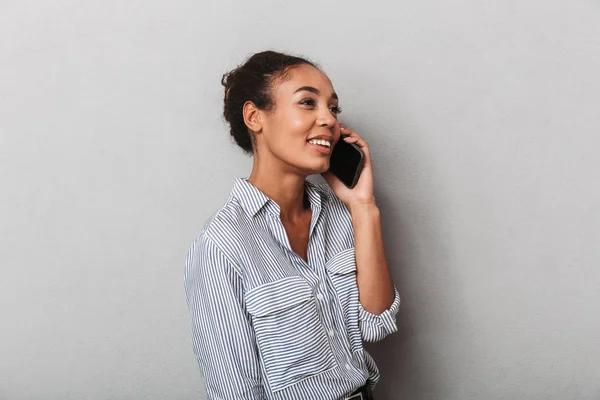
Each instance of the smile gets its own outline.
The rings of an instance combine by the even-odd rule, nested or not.
[[[331,143],[328,141],[326,140],[315,139],[308,141],[311,145],[312,144],[323,146],[329,148],[331,147]]]
[[[331,143],[327,141],[323,140],[311,140],[307,142],[309,143],[311,148],[312,148],[319,153],[325,155],[329,155],[331,152]]]

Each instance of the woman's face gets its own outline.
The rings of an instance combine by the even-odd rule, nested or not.
[[[322,173],[328,170],[331,151],[339,139],[340,135],[340,129],[337,117],[338,111],[338,100],[330,80],[327,76],[313,66],[303,64],[292,68],[288,71],[289,75],[288,79],[278,81],[273,89],[274,111],[262,113],[262,130],[257,136],[257,148],[259,160],[267,152],[292,170],[305,175]],[[320,140],[320,144],[311,140],[316,138]]]

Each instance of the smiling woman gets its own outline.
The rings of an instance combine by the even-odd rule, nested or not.
[[[225,75],[222,81],[226,88],[224,113],[225,119],[230,123],[230,132],[242,149],[249,153],[254,153],[256,162],[259,157],[273,156],[279,160],[287,160],[296,171],[300,168],[305,175],[321,173],[328,164],[328,156],[333,143],[339,139],[340,133],[337,117],[340,111],[337,94],[333,90],[331,82],[314,64],[302,58],[289,56],[273,52],[258,53],[248,60],[246,64]],[[323,151],[323,142],[328,142],[328,151]],[[320,144],[310,143],[314,139],[322,140]],[[319,126],[315,128],[315,118],[319,118]],[[299,86],[301,82],[309,84]],[[256,152],[260,146],[262,151]]]
[[[375,202],[371,162],[367,144],[358,134],[338,122],[339,99],[329,78],[313,63],[305,59],[271,51],[252,55],[243,65],[224,75],[224,116],[230,127],[230,133],[240,147],[254,157],[250,177],[236,179],[229,198],[207,223],[193,242],[189,251],[185,271],[185,289],[192,322],[193,346],[204,377],[208,399],[372,399],[371,390],[379,380],[379,372],[372,358],[363,348],[363,342],[380,340],[397,330],[395,319],[400,300],[389,273],[384,251],[379,210]],[[365,155],[364,166],[357,185],[350,190],[329,172],[330,152],[341,136],[361,148]],[[305,179],[311,174],[322,174],[328,184],[316,185]]]

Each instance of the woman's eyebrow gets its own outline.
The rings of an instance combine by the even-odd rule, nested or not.
[[[320,91],[316,88],[309,86],[305,86],[301,87],[294,92],[295,93],[302,91],[308,91],[314,93],[318,95],[320,94]],[[337,100],[338,98],[338,96],[334,91],[330,97]]]

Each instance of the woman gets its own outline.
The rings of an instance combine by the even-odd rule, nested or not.
[[[400,300],[390,276],[384,252],[379,211],[374,198],[372,168],[368,145],[358,134],[338,122],[339,103],[330,80],[317,66],[305,59],[268,51],[253,55],[244,64],[223,76],[222,82],[225,87],[224,116],[230,125],[230,133],[242,149],[253,155],[253,167],[249,178],[236,178],[229,199],[207,223],[190,248],[185,269],[185,288],[192,321],[193,346],[202,371],[209,399],[303,399],[370,399],[372,388],[380,377],[372,357],[363,349],[363,341],[377,341],[397,330],[395,319]],[[350,190],[328,172],[330,151],[338,140],[356,143],[367,156],[358,184]],[[316,185],[304,179],[311,174],[322,174],[328,184]]]

